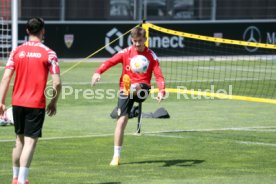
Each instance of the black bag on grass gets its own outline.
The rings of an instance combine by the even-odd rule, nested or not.
[[[142,113],[142,118],[170,118],[170,116],[168,112],[165,108],[161,107],[162,108],[158,108],[155,112],[151,113],[153,112],[147,113]]]

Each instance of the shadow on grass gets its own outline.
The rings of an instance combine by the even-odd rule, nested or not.
[[[165,164],[161,167],[169,167],[173,166],[186,167],[194,166],[198,164],[200,164],[206,161],[202,160],[186,160],[178,159],[176,160],[161,160],[147,161],[133,162],[127,163],[123,163],[120,165],[137,164],[148,164],[161,163]]]

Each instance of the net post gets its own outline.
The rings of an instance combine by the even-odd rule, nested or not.
[[[12,9],[11,7],[12,11],[12,49],[15,49],[17,47],[18,41],[18,0],[13,0],[12,3]]]
[[[140,134],[141,132],[141,123],[142,109],[142,102],[138,102],[138,117],[137,130],[137,134]]]
[[[146,24],[146,20],[143,20],[142,26],[143,30],[144,28],[146,32],[146,40],[145,44],[148,48],[149,46],[149,26],[147,22]]]

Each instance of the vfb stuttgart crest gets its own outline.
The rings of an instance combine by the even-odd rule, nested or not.
[[[67,48],[71,48],[72,45],[74,40],[74,35],[72,34],[65,34],[64,37],[64,42]]]

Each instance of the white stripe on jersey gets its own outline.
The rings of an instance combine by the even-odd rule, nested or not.
[[[49,67],[51,68],[53,73],[56,74],[57,73],[58,65],[58,59],[56,55],[52,53],[53,54],[49,54],[48,57],[48,61],[50,65]]]
[[[55,62],[52,62],[53,67],[52,65],[53,72],[55,75],[56,71],[56,67]]]
[[[14,69],[14,64],[13,57],[16,49],[12,50],[12,52],[10,54],[9,58],[7,62],[6,67],[9,67],[10,69]]]
[[[40,42],[35,46],[38,46],[45,49],[47,52],[51,52],[53,50],[50,49],[42,43]]]
[[[157,56],[153,51],[149,49],[150,52],[154,59],[155,60],[159,62],[159,60]]]

